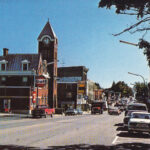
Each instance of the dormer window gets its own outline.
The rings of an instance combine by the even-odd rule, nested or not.
[[[31,63],[27,60],[23,60],[22,63],[22,71],[28,71],[29,67],[29,63]]]
[[[6,69],[8,61],[4,60],[3,60],[1,61],[0,62],[0,71],[6,71]]]

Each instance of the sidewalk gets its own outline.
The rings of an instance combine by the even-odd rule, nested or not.
[[[31,115],[29,114],[21,114],[7,113],[0,113],[0,117],[31,117]]]

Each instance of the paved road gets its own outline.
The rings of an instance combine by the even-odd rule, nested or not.
[[[129,136],[127,132],[122,128],[123,113],[119,116],[115,116],[109,115],[106,112],[102,115],[93,115],[71,116],[58,116],[53,118],[33,119],[29,118],[25,118],[14,120],[10,119],[6,120],[1,119],[0,124],[1,124],[0,129],[0,149],[3,144],[7,147],[15,145],[15,150],[18,146],[47,148],[48,147],[53,149],[60,148],[65,146],[66,149],[71,149],[76,148],[80,149],[89,147],[94,146],[99,147],[99,149],[106,149],[111,146],[126,146],[125,143],[132,143],[132,148],[135,142],[141,143],[141,141],[148,144],[150,143],[150,139],[148,135],[139,135]],[[137,146],[137,144],[134,145]]]

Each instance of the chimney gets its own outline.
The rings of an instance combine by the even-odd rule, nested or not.
[[[7,56],[8,54],[8,49],[7,48],[3,48],[3,56]]]

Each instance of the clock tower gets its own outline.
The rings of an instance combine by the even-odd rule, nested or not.
[[[57,85],[56,81],[57,73],[57,51],[58,41],[53,29],[48,20],[48,21],[41,32],[38,38],[38,53],[41,54],[43,60],[46,60],[48,64],[47,66],[48,72],[50,76],[49,83],[48,97],[48,101],[50,108],[57,108]]]

